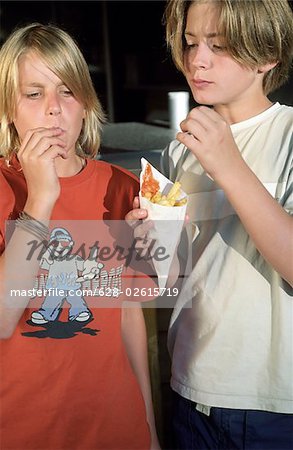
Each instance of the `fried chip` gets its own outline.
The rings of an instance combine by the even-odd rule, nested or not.
[[[148,163],[146,167],[145,173],[143,177],[143,181],[141,189],[142,196],[149,198],[148,195],[154,196],[159,190],[159,183],[153,176],[152,170],[150,164]]]
[[[162,206],[181,206],[187,203],[187,198],[180,199],[181,191],[181,186],[180,182],[176,181],[172,186],[170,190],[167,195],[163,195],[159,190],[159,182],[154,178],[150,164],[148,163],[146,166],[145,172],[143,176],[143,180],[141,190],[141,195],[149,200],[153,203],[158,204]]]

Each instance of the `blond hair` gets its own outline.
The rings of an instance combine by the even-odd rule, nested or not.
[[[39,23],[33,23],[14,31],[3,45],[0,51],[0,154],[8,158],[19,148],[20,142],[13,121],[19,89],[19,82],[18,63],[20,56],[30,51],[36,53],[45,63],[62,81],[73,94],[76,99],[83,104],[85,111],[85,116],[81,133],[78,140],[76,149],[77,153],[93,157],[97,154],[100,144],[100,136],[101,126],[105,119],[102,107],[97,97],[90,75],[86,61],[74,40],[68,33],[53,25],[43,25]]]
[[[281,86],[288,79],[293,57],[293,14],[287,0],[195,0],[191,1],[181,0],[168,0],[164,15],[164,19],[166,26],[166,39],[176,66],[181,71],[185,73],[184,57],[185,51],[185,44],[184,35],[188,10],[192,4],[212,2],[219,8],[219,31],[224,37],[228,53],[241,65],[252,68],[264,66],[268,63],[278,62],[276,66],[264,75],[263,90],[266,95]]]

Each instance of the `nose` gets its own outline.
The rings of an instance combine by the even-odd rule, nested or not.
[[[49,96],[47,100],[46,111],[48,115],[53,116],[59,115],[61,112],[61,107],[60,102],[57,95],[53,94]]]
[[[190,64],[196,68],[197,69],[201,69],[205,70],[209,68],[211,64],[211,59],[212,53],[209,47],[206,43],[202,42],[201,41],[193,50],[190,55],[190,61],[189,59]]]

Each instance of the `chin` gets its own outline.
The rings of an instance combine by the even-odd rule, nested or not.
[[[214,106],[216,102],[215,100],[211,99],[209,99],[205,96],[198,95],[194,94],[193,97],[196,102],[200,105],[209,106]]]

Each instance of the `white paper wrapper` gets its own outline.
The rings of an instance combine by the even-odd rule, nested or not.
[[[153,265],[157,273],[159,286],[161,288],[165,287],[171,265],[180,237],[184,223],[186,212],[187,203],[181,206],[164,206],[153,203],[139,193],[140,203],[140,207],[148,210],[148,218],[145,220],[152,220],[153,224],[153,228],[148,233],[149,238],[155,241],[152,254],[156,255],[156,250],[160,247],[166,249],[165,255],[168,255],[168,258],[153,258]],[[147,164],[150,164],[154,178],[159,182],[161,192],[165,196],[174,184],[149,163],[146,159],[142,158],[141,163],[140,186],[142,186],[143,178]],[[181,189],[180,199],[187,197],[185,192]]]

